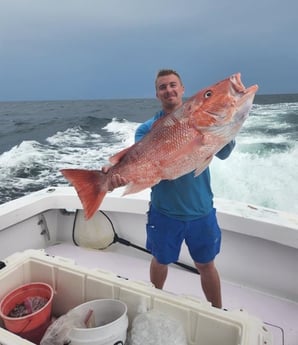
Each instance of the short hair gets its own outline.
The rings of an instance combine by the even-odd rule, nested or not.
[[[179,74],[175,70],[171,69],[162,69],[160,70],[159,70],[156,76],[155,83],[156,86],[157,80],[158,78],[163,76],[167,76],[173,74],[176,76],[177,76],[181,83],[182,86],[183,84],[182,80]]]

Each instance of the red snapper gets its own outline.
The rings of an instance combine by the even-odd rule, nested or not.
[[[99,207],[108,190],[109,181],[114,174],[118,174],[129,181],[123,194],[135,193],[152,186],[164,179],[173,180],[193,170],[196,177],[209,165],[214,155],[237,135],[248,115],[253,103],[254,96],[258,89],[257,84],[247,88],[242,84],[240,72],[213,85],[203,89],[189,99],[176,111],[157,120],[150,131],[142,140],[110,157],[111,167],[107,173],[97,170],[71,169],[61,169],[62,173],[75,188],[82,203],[86,219],[90,219]]]

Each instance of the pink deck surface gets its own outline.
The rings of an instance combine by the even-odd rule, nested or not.
[[[277,298],[258,291],[224,281],[221,281],[222,287],[223,304],[225,309],[234,310],[242,309],[246,311],[250,314],[258,317],[265,323],[267,328],[273,336],[274,340],[273,345],[298,345],[298,304],[287,300]],[[75,260],[76,264],[90,268],[98,268],[104,270],[110,271],[120,276],[133,280],[138,280],[149,282],[149,267],[151,256],[136,249],[119,244],[115,244],[104,250],[99,251],[77,247],[71,244],[64,243],[47,248],[46,252],[51,255],[67,257]],[[169,268],[168,277],[164,288],[165,290],[179,294],[198,297],[204,299],[198,275],[174,265]]]

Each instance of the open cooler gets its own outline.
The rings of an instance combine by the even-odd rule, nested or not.
[[[4,260],[5,266],[0,271],[0,300],[12,290],[21,285],[33,282],[42,282],[50,285],[54,291],[52,310],[53,316],[58,317],[66,313],[73,308],[88,301],[99,299],[114,299],[122,301],[127,305],[128,327],[129,332],[132,322],[139,312],[141,306],[149,311],[154,310],[168,315],[182,325],[189,345],[195,344],[202,345],[268,345],[272,344],[271,336],[261,320],[240,310],[227,311],[214,308],[207,302],[187,296],[180,296],[164,291],[156,289],[147,283],[129,280],[119,277],[115,274],[97,269],[89,269],[76,265],[74,261],[60,257],[51,257],[41,250],[28,250],[21,253],[16,253]],[[1,320],[0,334],[0,345],[11,345],[32,344],[32,343],[6,330]]]

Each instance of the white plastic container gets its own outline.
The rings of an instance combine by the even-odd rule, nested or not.
[[[73,328],[68,335],[72,345],[105,345],[124,344],[126,340],[128,324],[127,309],[126,304],[118,300],[112,299],[102,299],[98,300],[93,300],[80,305],[72,310],[82,316],[82,321],[91,309],[93,313],[95,327],[89,328]]]
[[[12,290],[20,285],[32,282],[43,282],[53,286],[54,294],[52,309],[52,314],[56,317],[66,314],[70,310],[92,300],[101,299],[115,299],[123,302],[127,306],[128,332],[142,305],[142,310],[154,310],[167,314],[181,324],[186,335],[188,345],[198,344],[203,345],[272,345],[272,337],[260,319],[240,310],[226,311],[214,308],[208,303],[199,299],[176,295],[165,291],[153,288],[151,285],[121,278],[112,273],[87,268],[76,265],[73,260],[60,257],[52,257],[39,250],[28,250],[22,253],[17,253],[5,259],[6,267],[0,270],[0,300]],[[0,345],[31,345],[34,344],[6,330],[0,319]],[[84,344],[88,345],[95,344],[86,340]],[[99,343],[103,345],[107,345],[110,343]]]

